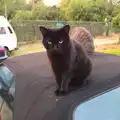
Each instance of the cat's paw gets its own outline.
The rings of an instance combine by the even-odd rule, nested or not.
[[[61,96],[63,96],[67,95],[67,91],[63,91],[63,90],[59,92],[60,97]]]
[[[55,91],[55,95],[58,96],[63,96],[67,94],[67,92],[62,90],[61,92],[59,89],[56,89]]]
[[[85,86],[89,84],[89,81],[88,80],[84,80],[83,82],[83,86]]]

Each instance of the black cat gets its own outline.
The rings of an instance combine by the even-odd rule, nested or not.
[[[70,26],[69,25],[65,25],[65,26],[61,28],[53,29],[47,28],[40,26],[40,30],[42,34],[43,38],[42,42],[47,52],[47,55],[51,64],[52,69],[55,75],[56,81],[58,86],[55,92],[57,94],[64,94],[68,92],[68,86],[71,85],[80,85],[85,82],[84,81],[89,75],[92,69],[92,65],[90,60],[86,52],[85,52],[80,44],[80,42],[75,40],[70,40],[69,34],[70,28]]]

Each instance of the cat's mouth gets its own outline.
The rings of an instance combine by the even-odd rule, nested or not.
[[[62,54],[62,52],[58,50],[51,49],[49,50],[48,51],[48,52],[55,55]]]

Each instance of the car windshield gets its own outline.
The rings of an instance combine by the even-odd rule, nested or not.
[[[120,87],[105,93],[90,100],[79,105],[75,108],[73,116],[73,120],[119,120],[120,118],[120,112],[119,114],[120,108]]]

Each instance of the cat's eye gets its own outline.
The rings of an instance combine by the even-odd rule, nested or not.
[[[60,40],[59,43],[62,44],[63,42],[63,40]]]
[[[48,41],[48,44],[52,44],[52,42],[50,41]]]

